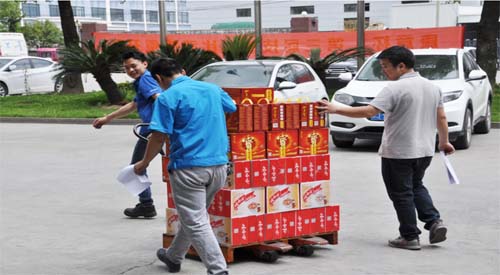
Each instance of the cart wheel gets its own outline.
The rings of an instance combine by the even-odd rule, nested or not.
[[[309,256],[313,255],[314,251],[314,250],[313,246],[309,245],[306,245],[302,246],[298,246],[294,248],[295,253],[299,256],[309,257]]]
[[[264,251],[258,255],[258,258],[263,261],[266,262],[271,263],[276,262],[279,256],[277,252],[272,250],[270,251]]]

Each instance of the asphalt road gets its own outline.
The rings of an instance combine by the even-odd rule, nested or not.
[[[116,173],[129,162],[135,138],[132,134],[130,126],[105,126],[100,130],[95,130],[89,125],[28,124],[0,123],[0,274],[166,274],[166,268],[155,258],[155,250],[161,246],[161,237],[165,229],[165,189],[161,181],[160,159],[153,160],[149,173],[154,182],[153,191],[159,217],[148,220],[135,220],[124,218],[122,210],[137,203],[115,180]],[[386,194],[380,173],[380,160],[376,153],[377,144],[360,143],[354,149],[344,150],[331,147],[335,199],[341,206],[341,228],[338,245],[318,248],[313,256],[308,258],[286,255],[273,264],[260,263],[250,260],[240,261],[229,266],[231,274],[434,274],[467,275],[500,274],[500,130],[496,129],[487,135],[474,135],[471,149],[458,152],[450,158],[456,169],[462,185],[448,185],[442,161],[437,154],[424,179],[445,222],[449,227],[448,240],[438,246],[429,246],[427,231],[421,235],[422,251],[407,251],[387,247],[387,240],[398,236],[396,215]],[[182,265],[181,274],[205,274],[205,269],[201,262],[188,258]]]

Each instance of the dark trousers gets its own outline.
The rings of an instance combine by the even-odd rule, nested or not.
[[[146,149],[147,145],[147,141],[141,140],[143,139],[138,139],[138,140],[135,146],[132,157],[131,164],[134,164],[139,161],[143,159]],[[140,203],[151,204],[153,203],[153,201],[151,193],[151,189],[149,187],[141,193],[139,195],[139,199]]]
[[[401,236],[407,240],[411,240],[416,239],[421,232],[417,226],[416,211],[418,214],[418,219],[425,223],[424,229],[429,230],[433,223],[439,219],[440,215],[438,211],[434,206],[430,195],[428,191],[424,186],[422,180],[426,170],[431,163],[432,157],[426,157],[414,159],[394,159],[382,158],[382,173],[388,194],[394,205],[400,225],[399,230]]]

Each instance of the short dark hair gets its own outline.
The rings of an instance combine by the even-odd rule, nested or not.
[[[175,74],[181,73],[182,72],[182,68],[180,64],[174,59],[170,58],[161,58],[152,62],[150,71],[152,76],[159,75],[167,77],[171,77]]]
[[[148,61],[144,53],[141,52],[136,50],[131,50],[133,51],[128,51],[123,54],[122,57],[122,61],[125,61],[131,58],[138,60],[139,60],[142,62]]]
[[[377,59],[379,60],[384,59],[388,59],[391,64],[395,67],[399,64],[402,63],[409,69],[413,68],[415,63],[415,57],[413,53],[408,49],[404,47],[400,46],[393,46],[384,50],[378,55]]]

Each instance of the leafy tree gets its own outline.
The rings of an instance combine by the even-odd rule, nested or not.
[[[53,23],[47,20],[43,22],[37,21],[33,23],[27,24],[19,30],[23,33],[27,43],[29,47],[51,47],[55,45],[63,44],[63,38],[61,30]]]
[[[355,58],[359,56],[363,56],[374,53],[371,49],[360,47],[354,47],[339,51],[334,51],[329,54],[323,58],[320,57],[320,48],[315,48],[311,49],[310,58],[307,58],[297,53],[287,56],[287,59],[298,60],[309,64],[314,70],[320,78],[322,82],[326,85],[326,75],[325,71],[329,66],[330,64],[339,62],[344,61],[351,58]]]
[[[485,70],[492,86],[495,86],[496,70],[497,72],[496,64],[498,56],[497,55],[497,42],[499,31],[500,1],[484,1],[480,21],[478,25],[477,44],[477,61],[481,68]]]
[[[128,41],[113,41],[101,40],[97,45],[92,38],[86,42],[82,42],[81,46],[71,46],[61,50],[63,58],[60,62],[62,72],[55,77],[65,76],[71,74],[91,73],[106,95],[110,104],[115,105],[123,104],[124,97],[111,77],[111,73],[117,71],[121,70],[122,63],[121,56],[127,51],[134,49],[128,45]]]
[[[222,49],[225,60],[229,61],[234,60],[247,60],[252,52],[253,52],[256,46],[256,41],[254,35],[249,33],[244,34],[240,34],[233,37],[226,37],[223,41]]]
[[[17,32],[18,27],[20,22],[23,17],[23,15],[19,7],[20,1],[0,1],[0,31]]]
[[[168,57],[177,60],[185,71],[187,75],[189,75],[195,72],[200,68],[207,64],[218,61],[222,60],[218,55],[211,51],[204,50],[199,48],[195,48],[192,44],[187,43],[183,43],[178,47],[178,41],[174,41],[172,44],[162,45],[158,51],[151,52],[147,53],[148,63],[151,64],[153,60],[159,58],[164,57]]]

